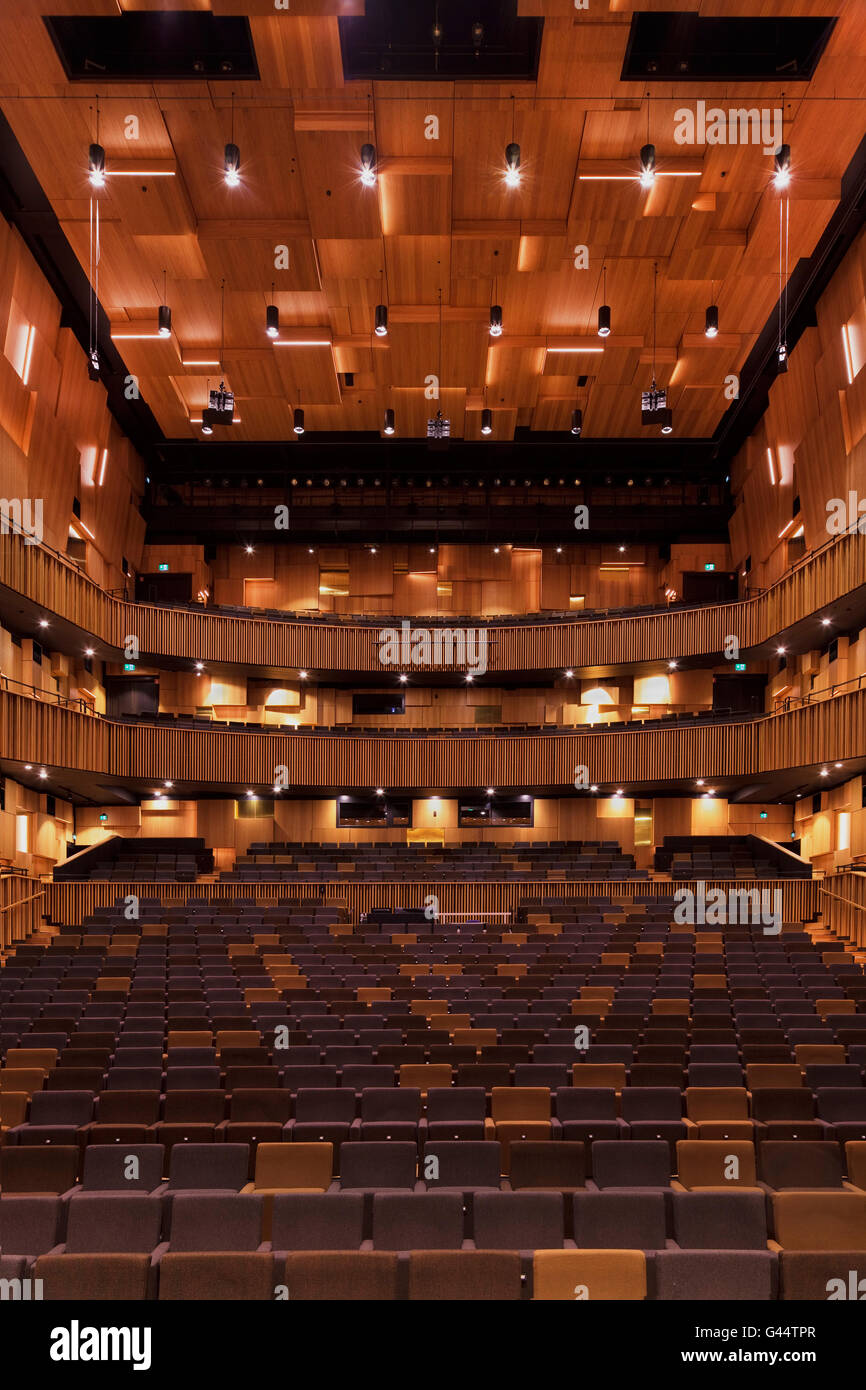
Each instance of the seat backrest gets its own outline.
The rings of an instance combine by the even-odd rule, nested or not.
[[[244,1143],[229,1143],[211,1144],[183,1143],[174,1145],[171,1152],[169,1175],[169,1189],[182,1190],[218,1189],[239,1191],[247,1181],[249,1161],[249,1146]]]
[[[632,1140],[626,1143],[614,1140],[595,1140],[592,1146],[592,1168],[593,1180],[600,1189],[617,1188],[669,1187],[671,1175],[671,1156],[669,1144],[664,1140]]]
[[[273,1250],[313,1250],[318,1251],[341,1250],[359,1250],[364,1236],[364,1193],[345,1192],[324,1194],[306,1193],[279,1193],[274,1196],[271,1235]]]
[[[564,1198],[561,1192],[530,1192],[514,1193],[478,1192],[473,1198],[474,1237],[477,1248],[508,1250],[548,1250],[561,1248],[563,1243]]]
[[[333,1160],[333,1146],[330,1142],[296,1143],[289,1144],[266,1142],[257,1146],[254,1185],[256,1189],[273,1189],[325,1191],[330,1184]]]
[[[152,1192],[161,1184],[165,1162],[165,1147],[161,1144],[90,1144],[84,1151],[82,1191]]]
[[[236,1251],[255,1251],[262,1240],[262,1199],[249,1194],[241,1196],[180,1192],[172,1200],[170,1212],[170,1248],[173,1252]]]
[[[767,1238],[766,1209],[764,1194],[760,1191],[707,1191],[673,1192],[674,1228],[677,1242],[682,1249],[727,1250],[765,1250]]]
[[[66,1248],[69,1253],[147,1253],[154,1250],[159,1240],[162,1217],[162,1203],[158,1196],[141,1193],[105,1196],[95,1193],[82,1193],[70,1201],[67,1223]]]
[[[784,1250],[847,1251],[861,1251],[866,1249],[866,1196],[847,1192],[780,1192],[773,1197],[773,1207],[775,1238]]]
[[[646,1256],[640,1250],[552,1250],[535,1251],[533,1259],[533,1300],[573,1301],[577,1298],[597,1300],[640,1301],[647,1297]]]
[[[756,1183],[755,1152],[754,1143],[744,1140],[687,1140],[678,1140],[676,1145],[678,1178],[680,1183],[689,1190],[694,1188],[740,1186],[754,1187]]]
[[[787,1141],[766,1140],[758,1147],[759,1173],[762,1180],[773,1189],[798,1188],[818,1188],[841,1189],[844,1175],[841,1151],[837,1143],[805,1140]]]
[[[494,1122],[514,1120],[518,1121],[545,1120],[550,1119],[550,1090],[545,1087],[524,1087],[494,1086],[491,1091],[491,1115]]]

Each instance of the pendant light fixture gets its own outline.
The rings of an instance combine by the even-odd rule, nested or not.
[[[227,187],[237,187],[240,182],[240,153],[238,145],[234,141],[234,92],[231,93],[230,141],[224,147],[224,180]]]
[[[520,183],[521,149],[515,138],[515,98],[512,94],[512,135],[511,142],[507,145],[505,153],[505,182],[508,187],[518,187]]]
[[[603,295],[605,302],[599,307],[597,329],[598,336],[605,337],[609,336],[611,329],[611,311],[609,306],[606,301],[606,265],[603,265]]]
[[[366,188],[375,186],[377,179],[377,159],[376,150],[373,140],[373,119],[372,96],[368,93],[368,140],[361,146],[360,157],[360,176],[361,182]]]
[[[711,304],[706,308],[705,315],[705,324],[704,333],[707,338],[714,338],[718,335],[719,327],[719,320],[718,307],[715,301],[714,286],[714,282],[711,282]]]
[[[163,301],[158,310],[158,331],[160,337],[168,338],[171,334],[171,310],[167,303],[166,272],[164,268],[164,280]]]
[[[271,302],[266,309],[266,333],[271,339],[276,339],[280,337],[279,309],[274,300],[275,284],[272,282],[272,293]]]

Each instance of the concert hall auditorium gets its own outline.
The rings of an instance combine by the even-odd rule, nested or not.
[[[684,1305],[671,1353],[746,1318],[736,1357],[808,1360],[818,1303],[866,1299],[866,4],[854,0],[0,0],[0,1302],[53,1303],[54,1360],[136,1359],[134,1336],[181,1302],[592,1301]],[[578,1313],[580,1330],[620,1355],[620,1312],[604,1334]]]

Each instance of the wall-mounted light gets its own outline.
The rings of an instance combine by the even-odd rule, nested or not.
[[[279,316],[279,307],[275,304],[271,304],[266,307],[266,332],[269,337],[273,339],[278,338],[280,333]]]
[[[581,435],[582,429],[582,412],[579,408],[572,411],[571,434],[577,437]]]
[[[383,430],[385,434],[390,436],[395,433],[395,414],[394,409],[389,407],[385,410],[384,425]]]
[[[501,305],[493,305],[490,307],[489,324],[489,332],[490,336],[495,337],[501,336],[503,331],[503,314]]]
[[[388,307],[384,304],[378,304],[375,309],[374,329],[376,336],[383,337],[388,335]]]
[[[481,434],[489,436],[492,432],[492,411],[488,408],[484,408],[482,411]]]

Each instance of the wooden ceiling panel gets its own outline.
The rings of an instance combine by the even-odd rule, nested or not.
[[[360,180],[360,147],[367,140],[366,131],[358,131],[298,130],[297,140],[303,185],[312,235],[316,238],[345,237],[349,232],[362,239],[382,236],[378,185],[365,187]]]
[[[538,383],[545,357],[545,347],[514,347],[504,338],[489,348],[486,381],[491,401],[499,405],[535,406],[538,393]]]
[[[437,304],[440,288],[446,303],[451,272],[450,258],[451,252],[450,239],[446,236],[401,236],[385,238],[385,256],[388,302],[393,305],[426,304]]]
[[[258,11],[249,21],[262,81],[269,87],[303,90],[343,88],[343,76],[337,15],[326,17],[295,15],[293,2],[291,13],[273,14],[274,5],[259,7],[259,0],[255,0]],[[231,14],[237,14],[247,6],[242,0],[228,0]],[[349,8],[341,12],[354,13],[357,0],[347,0]],[[301,5],[313,3],[313,0],[298,0]]]
[[[385,81],[373,84],[376,119],[375,128],[377,147],[383,156],[417,156],[423,158],[436,158],[450,155],[453,136],[453,114],[455,85],[449,82],[417,83]]]
[[[379,182],[383,231],[387,237],[399,235],[432,235],[449,236],[451,229],[451,160],[435,160],[435,171],[428,175],[417,169],[400,173],[401,165],[410,162],[389,160],[382,171]],[[433,164],[433,160],[429,158],[416,161],[421,166]]]
[[[340,392],[333,350],[329,341],[325,346],[285,347],[274,345],[273,349],[276,366],[285,391],[292,401],[297,405],[299,395],[301,404],[337,404],[340,400]]]
[[[314,243],[309,236],[295,237],[287,236],[277,223],[272,236],[260,237],[243,233],[243,225],[234,224],[238,233],[233,239],[201,234],[205,224],[200,224],[199,237],[202,256],[213,279],[218,282],[223,279],[235,289],[269,291],[273,283],[282,291],[316,292],[321,287]]]
[[[478,437],[485,394],[494,414],[494,438],[512,438],[516,426],[565,430],[580,375],[592,382],[584,424],[587,435],[640,436],[639,393],[651,378],[653,264],[658,262],[657,379],[671,385],[677,432],[712,433],[728,406],[719,382],[739,372],[778,297],[778,195],[772,185],[772,156],[759,144],[678,143],[683,109],[697,109],[694,82],[642,85],[620,79],[633,11],[647,8],[727,14],[727,0],[622,0],[582,12],[569,0],[519,0],[520,13],[545,17],[538,82],[344,82],[337,17],[363,11],[362,0],[296,0],[277,13],[272,0],[124,0],[124,9],[163,11],[177,6],[248,16],[260,74],[258,82],[66,83],[43,22],[44,0],[5,0],[0,25],[0,103],[82,266],[88,267],[91,195],[86,166],[97,92],[109,174],[101,202],[100,298],[116,331],[152,332],[163,293],[172,307],[173,337],[127,339],[122,354],[166,434],[196,435],[188,416],[220,354],[220,283],[225,280],[225,369],[238,396],[240,421],[231,439],[294,439],[289,409],[300,391],[309,430],[379,430],[386,405],[398,407],[398,435],[423,434],[436,404],[423,398],[425,376],[439,374],[439,293],[443,299],[442,389],[454,436]],[[838,204],[841,180],[866,126],[866,9],[856,0],[741,0],[738,12],[765,15],[835,13],[839,19],[813,79],[782,96],[777,84],[714,83],[705,108],[782,108],[793,168],[788,207],[788,268],[812,252]],[[276,347],[264,337],[264,317],[274,284],[283,340],[320,341],[324,346]],[[117,14],[117,0],[54,0],[53,14]],[[233,131],[241,152],[241,183],[230,190],[223,180],[223,148]],[[376,187],[361,186],[359,148],[372,135],[380,164]],[[656,147],[657,179],[649,191],[639,185],[639,149],[649,139]],[[505,146],[514,138],[522,146],[519,187],[504,183]],[[703,313],[712,296],[719,307],[722,334],[713,344],[702,338]],[[596,334],[596,312],[604,296],[612,308],[613,334],[602,345]],[[389,307],[390,335],[372,339],[373,310],[381,298]],[[491,301],[503,305],[504,337],[491,341],[486,320]],[[603,353],[547,351],[601,345]],[[355,388],[340,388],[344,372],[356,373]],[[282,245],[288,250],[288,268],[275,265]]]

